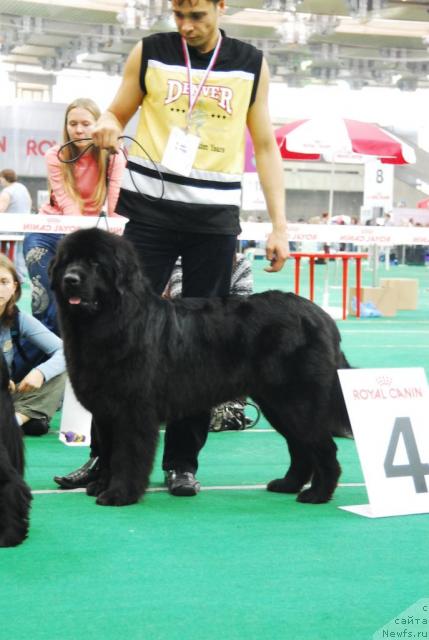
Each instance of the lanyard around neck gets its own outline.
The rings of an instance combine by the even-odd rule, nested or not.
[[[222,36],[220,33],[217,43],[207,67],[195,93],[193,97],[192,84],[192,70],[190,57],[186,41],[182,36],[182,46],[188,73],[189,93],[189,103],[188,118],[189,118],[201,93],[210,72],[214,67],[220,48],[222,40]]]

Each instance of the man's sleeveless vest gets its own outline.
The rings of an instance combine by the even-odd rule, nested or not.
[[[155,34],[143,39],[143,54],[140,77],[141,87],[145,95],[140,112],[136,138],[144,148],[144,152],[135,144],[131,147],[127,169],[125,170],[117,212],[135,220],[167,228],[198,232],[235,234],[239,232],[239,210],[241,199],[241,179],[244,162],[245,129],[248,110],[255,98],[263,55],[252,46],[235,39],[227,38],[223,32],[223,39],[215,65],[208,77],[193,112],[192,131],[200,136],[200,144],[191,174],[188,178],[172,172],[160,164],[169,135],[174,126],[185,128],[189,105],[189,84],[180,35],[176,33]],[[196,90],[213,53],[201,54],[189,46],[192,69],[192,92]],[[157,164],[164,178],[164,195],[161,201],[154,201],[161,193],[161,183],[152,163]],[[144,199],[140,194],[149,195],[153,200]]]

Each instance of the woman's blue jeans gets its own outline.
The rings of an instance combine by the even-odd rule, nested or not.
[[[32,310],[32,314],[48,328],[59,336],[56,305],[54,296],[50,286],[48,271],[49,264],[55,255],[58,243],[64,236],[61,234],[30,233],[25,236],[23,246],[24,256],[32,287],[32,299],[31,304]]]

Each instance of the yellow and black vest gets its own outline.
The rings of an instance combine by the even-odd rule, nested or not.
[[[174,126],[185,128],[189,105],[189,84],[180,35],[176,32],[155,34],[143,39],[143,53],[140,76],[141,88],[145,95],[142,104],[136,136],[144,151],[135,144],[131,147],[116,211],[131,219],[166,228],[197,232],[235,234],[239,232],[239,210],[241,199],[241,180],[244,162],[244,136],[248,110],[255,98],[262,62],[262,53],[253,46],[226,36],[222,31],[223,39],[215,65],[208,77],[193,112],[192,131],[200,136],[200,144],[191,174],[188,178],[172,172],[160,164],[169,135]],[[189,46],[192,69],[193,92],[195,91],[212,56],[212,52],[202,54]],[[164,180],[164,195],[162,200],[154,201],[161,193],[161,182],[152,162],[158,165]]]

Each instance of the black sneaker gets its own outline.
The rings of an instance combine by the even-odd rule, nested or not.
[[[170,495],[185,497],[195,496],[200,490],[200,484],[196,479],[192,472],[183,472],[172,470],[165,472],[165,479]]]
[[[22,424],[21,428],[24,434],[28,436],[39,436],[44,435],[48,432],[49,428],[49,423],[48,418],[44,417],[39,419],[33,418]]]
[[[99,473],[99,457],[92,457],[83,466],[65,476],[55,476],[53,479],[61,488],[66,490],[80,488],[84,488],[91,482],[97,480]]]

